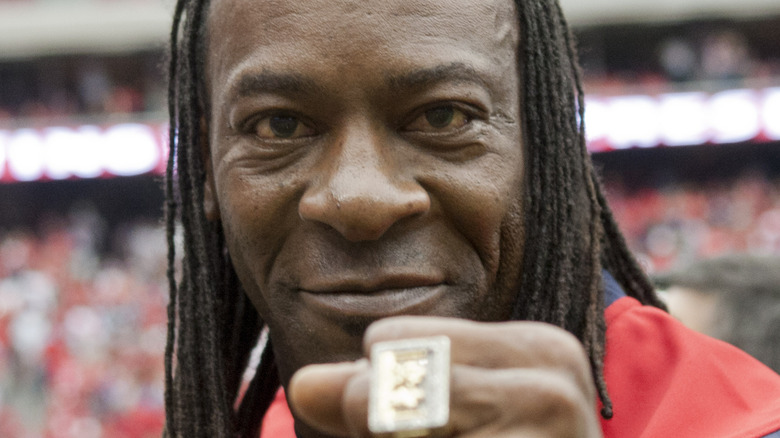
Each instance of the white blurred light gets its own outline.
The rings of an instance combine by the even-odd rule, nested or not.
[[[5,171],[6,151],[6,144],[8,136],[7,131],[0,130],[0,178],[2,178]]]
[[[708,139],[708,125],[706,117],[706,93],[674,93],[660,96],[661,132],[662,142],[669,146],[686,146],[706,143]]]
[[[91,178],[99,176],[103,173],[103,169],[104,147],[99,128],[95,126],[86,125],[78,128],[78,143],[73,145],[73,155],[79,158],[72,163],[72,170],[75,175],[82,178]]]
[[[586,138],[589,141],[594,141],[599,140],[605,137],[609,130],[609,109],[600,99],[587,99],[585,107],[585,116]]]
[[[763,90],[728,90],[711,95],[701,92],[672,93],[655,96],[641,95],[613,97],[593,96],[588,98],[586,113],[586,130],[589,150],[596,152],[603,150],[665,145],[672,146],[698,145],[709,143],[738,143],[753,140],[761,141],[765,139],[774,140],[780,139],[780,88],[770,88]]]
[[[44,135],[44,151],[43,158],[48,176],[53,179],[62,179],[67,178],[72,175],[73,163],[79,159],[78,155],[74,152],[73,147],[79,143],[78,135],[70,128],[58,127],[47,128]]]
[[[648,96],[638,96],[631,96],[617,97],[611,100],[610,107],[610,130],[608,137],[611,144],[618,149],[628,148],[633,146],[644,147],[650,147],[659,145],[659,124],[660,118],[658,104],[654,99]]]
[[[780,87],[778,88],[770,88],[765,91],[764,102],[762,112],[763,120],[766,134],[771,139],[776,140],[780,140]]]
[[[22,129],[15,132],[7,144],[7,157],[9,168],[9,172],[15,180],[24,181],[31,181],[39,179],[43,176],[44,168],[44,164],[42,159],[43,153],[43,143],[40,134],[34,130],[30,129]]]
[[[88,125],[76,127],[52,127],[41,129],[21,129],[13,131],[0,131],[0,178],[3,174],[4,163],[7,163],[10,177],[18,181],[31,181],[46,177],[57,180],[71,177],[88,178],[97,177],[106,172],[119,176],[137,175],[153,171],[163,166],[159,131],[156,126],[140,124],[120,124],[104,130],[96,126]]]
[[[140,124],[121,124],[109,128],[105,134],[105,146],[106,150],[105,165],[108,171],[119,176],[137,175],[151,171],[158,165],[160,158],[160,151],[155,139],[155,134],[148,126]]]
[[[53,179],[63,179],[72,176],[77,176],[83,178],[91,178],[99,176],[103,171],[103,147],[98,128],[94,126],[82,126],[76,129],[61,127],[55,127],[46,129],[43,134],[45,149],[44,159],[46,163],[47,175]]]
[[[751,140],[760,134],[761,128],[755,92],[751,90],[728,90],[713,95],[710,101],[709,110],[710,123],[714,131],[713,142],[718,143],[737,143]]]

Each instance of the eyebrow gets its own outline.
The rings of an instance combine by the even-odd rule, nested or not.
[[[475,83],[479,85],[487,87],[487,82],[485,77],[472,67],[460,62],[456,62],[450,64],[421,69],[400,75],[387,76],[386,80],[390,88],[396,91],[404,89],[418,89],[428,87],[437,83],[445,82],[464,83]]]
[[[320,87],[312,80],[301,75],[293,73],[277,73],[265,71],[257,74],[249,74],[241,77],[236,87],[236,95],[240,97],[245,97],[263,93],[296,94],[308,94],[320,91]]]
[[[386,75],[385,80],[389,88],[394,91],[421,89],[443,82],[466,83],[474,83],[484,86],[488,86],[485,77],[472,67],[460,62],[419,69],[396,75]],[[314,94],[322,92],[322,88],[312,79],[297,73],[279,73],[267,71],[245,75],[240,78],[235,88],[235,96],[246,97],[264,93],[293,94]]]

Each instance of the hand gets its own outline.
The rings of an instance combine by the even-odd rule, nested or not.
[[[596,394],[587,357],[579,341],[566,331],[548,324],[529,322],[481,323],[457,319],[426,317],[397,317],[378,321],[370,326],[364,337],[364,351],[368,352],[375,342],[442,335],[451,339],[451,383],[450,420],[444,431],[447,437],[554,437],[589,438],[602,436],[595,406]],[[371,437],[367,423],[370,365],[366,358],[352,363],[313,365],[302,368],[293,376],[288,389],[288,397],[294,413],[312,429],[330,435],[344,437]]]

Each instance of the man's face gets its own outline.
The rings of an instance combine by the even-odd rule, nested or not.
[[[207,24],[207,94],[211,109],[209,124],[210,152],[205,204],[208,219],[222,222],[233,264],[247,293],[269,327],[285,385],[294,371],[307,364],[360,358],[362,331],[373,320],[400,314],[454,316],[478,320],[508,319],[518,280],[523,238],[521,204],[523,161],[516,53],[518,34],[513,3],[508,0],[407,0],[301,1],[213,0]]]

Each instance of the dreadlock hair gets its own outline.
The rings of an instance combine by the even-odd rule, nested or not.
[[[240,384],[252,350],[256,344],[265,325],[245,294],[233,268],[220,224],[207,221],[203,207],[204,170],[202,125],[209,111],[203,83],[205,56],[205,15],[209,0],[177,0],[171,35],[169,70],[170,155],[166,175],[166,220],[168,247],[169,319],[165,357],[166,377],[166,437],[258,437],[262,419],[280,384],[270,336],[250,385],[239,401]],[[511,319],[549,322],[572,332],[585,346],[603,408],[602,415],[610,419],[613,411],[602,372],[605,349],[604,297],[601,271],[608,270],[630,295],[645,304],[664,308],[644,273],[630,253],[609,208],[587,152],[584,133],[584,97],[573,40],[557,0],[515,0],[521,36],[518,58],[523,91],[521,103],[524,116],[527,172],[524,199],[526,239],[522,264],[522,280]],[[180,281],[176,281],[174,236],[177,220],[181,220],[184,250]]]

